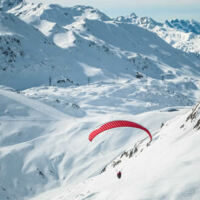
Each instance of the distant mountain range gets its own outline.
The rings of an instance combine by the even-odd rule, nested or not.
[[[172,28],[176,28],[175,29],[183,31],[187,33],[192,32],[190,33],[200,34],[200,23],[194,20],[182,20],[177,19],[169,21],[168,20],[164,23],[167,25]]]
[[[125,17],[123,16],[117,17],[116,20],[121,22],[132,23],[136,24],[141,25],[144,27],[151,29],[156,28],[154,27],[158,26],[162,27],[167,26],[174,29],[182,31],[186,33],[192,32],[190,33],[200,34],[200,23],[194,20],[181,20],[177,19],[169,21],[167,20],[163,23],[158,22],[153,19],[149,17],[138,17],[135,13],[131,13],[130,15]]]
[[[132,13],[132,14],[126,17],[120,16],[122,17],[117,17],[115,20],[119,22],[126,23],[130,23],[135,24],[154,32],[168,43],[174,47],[182,50],[188,52],[200,53],[200,23],[194,20],[181,20],[177,19],[169,21],[167,20],[163,23],[158,22],[148,17],[139,17],[134,13]]]

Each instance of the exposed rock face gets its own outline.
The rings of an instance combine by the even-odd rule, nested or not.
[[[198,104],[197,105],[193,110],[191,114],[187,117],[186,121],[192,120],[190,121],[193,122],[194,122],[195,126],[194,124],[194,129],[200,130],[200,103]]]

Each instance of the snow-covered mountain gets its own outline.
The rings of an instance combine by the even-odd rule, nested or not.
[[[127,93],[131,94],[130,90],[133,83],[129,86],[123,82],[124,88],[119,89],[120,84],[104,84],[96,86],[92,84],[88,87],[84,86],[64,88],[52,87],[32,88],[21,93],[2,87],[0,90],[0,133],[0,154],[1,164],[0,173],[1,177],[0,184],[0,199],[27,199],[28,197],[37,195],[52,188],[56,188],[61,185],[67,185],[68,188],[72,183],[77,183],[97,174],[115,157],[128,148],[130,148],[142,138],[147,137],[142,132],[134,129],[118,130],[113,131],[109,134],[100,136],[94,143],[90,143],[88,139],[89,132],[100,124],[115,119],[125,119],[135,121],[144,125],[154,134],[159,130],[161,125],[176,115],[187,112],[188,108],[177,107],[165,108],[153,111],[147,112],[151,104],[144,101],[142,96],[136,100],[134,95],[127,100],[124,95]],[[158,107],[163,108],[161,95],[160,102]],[[168,103],[174,102],[169,100]],[[44,199],[39,197],[38,199]]]
[[[200,166],[199,157],[199,145],[200,139],[199,135],[200,125],[200,103],[193,110],[185,113],[165,123],[159,131],[154,135],[154,139],[152,143],[148,145],[148,140],[143,140],[137,143],[133,144],[134,147],[125,151],[105,168],[100,175],[91,178],[83,182],[69,186],[63,186],[56,190],[49,191],[32,199],[36,200],[40,199],[47,200],[63,200],[67,199],[80,200],[86,199],[91,200],[100,200],[104,199],[117,200],[127,200],[152,199],[159,200],[164,198],[167,199],[198,199],[200,194],[199,186],[200,182],[200,177],[198,171]],[[116,174],[119,170],[122,171],[122,178],[118,180]]]
[[[130,23],[135,24],[154,32],[168,43],[174,47],[182,50],[187,52],[200,53],[200,23],[194,20],[180,20],[176,19],[170,21],[166,20],[165,23],[156,22],[156,21],[149,17],[139,17],[135,14],[133,13],[126,17],[122,16],[118,17],[114,20],[124,23]]]
[[[182,20],[174,19],[176,20],[172,20],[170,21],[166,20],[165,25],[166,23],[169,27],[184,31],[184,32],[188,33],[189,32],[197,34],[200,34],[200,23],[194,20]]]
[[[77,6],[70,8],[63,8],[57,5],[51,5],[47,6],[42,4],[35,5],[30,4],[20,5],[9,11],[17,16],[22,20],[30,24],[26,24],[28,30],[33,29],[19,41],[30,48],[23,51],[29,55],[20,57],[20,62],[16,62],[11,66],[13,72],[2,70],[0,74],[1,78],[1,84],[5,84],[20,89],[41,85],[72,85],[81,85],[103,80],[124,79],[132,79],[141,78],[141,81],[150,79],[155,81],[157,85],[165,85],[172,92],[180,87],[189,87],[191,93],[195,92],[198,88],[200,58],[191,54],[187,54],[173,48],[153,33],[132,24],[114,21],[99,11],[90,7],[82,6]],[[14,35],[19,35],[19,27],[16,22],[12,27],[8,27],[12,22],[2,24]],[[33,26],[39,30],[36,37],[34,37],[36,31]],[[22,23],[25,27],[25,23],[18,19],[17,23]],[[16,17],[11,14],[3,14],[14,18]],[[34,41],[35,49],[29,41]],[[12,82],[7,80],[12,76]],[[24,35],[21,30],[20,35]]]
[[[56,71],[59,71],[59,66],[63,65],[62,66],[62,73],[65,69],[64,64],[66,60],[63,61],[64,53],[58,48],[41,33],[31,26],[28,25],[14,16],[6,13],[0,13],[0,52],[1,65],[0,70],[0,83],[6,85],[11,86],[17,89],[30,87],[34,85],[36,86],[48,82],[49,74],[50,71],[54,72],[54,68],[56,65]],[[57,60],[54,59],[56,56]]]
[[[191,199],[200,194],[195,185],[199,184],[199,177],[194,178],[194,173],[190,176],[189,172],[199,168],[198,155],[199,107],[198,105],[192,114],[190,110],[192,105],[199,101],[200,95],[200,58],[195,54],[183,52],[172,47],[155,34],[133,23],[128,18],[121,20],[112,19],[96,9],[86,6],[78,6],[66,8],[57,5],[29,4],[17,0],[8,8],[8,1],[3,0],[1,5],[5,7],[0,14],[0,86],[0,104],[0,199],[5,200],[9,199],[16,200],[29,199],[34,196],[37,200],[56,199],[84,200],[89,199],[132,199],[130,193],[135,179],[139,184],[145,179],[144,183],[134,187],[135,199],[140,199],[144,193],[146,199],[158,199],[162,197],[180,199],[185,195]],[[93,143],[88,142],[88,133],[104,122],[119,119],[124,119],[134,121],[142,124],[150,130],[153,135],[153,142],[147,147],[146,135],[141,131],[129,128],[110,131],[110,134],[99,135]],[[120,183],[117,179],[113,163],[121,163],[115,166],[123,171],[123,178]],[[190,178],[175,190],[173,185],[182,181],[182,174]],[[146,177],[144,173],[147,161],[150,168],[155,170]],[[171,172],[180,171],[174,182]],[[119,187],[122,194],[111,194],[111,190],[119,191]],[[181,165],[181,153],[187,155]],[[157,23],[156,27],[162,25],[150,19],[149,24]],[[165,188],[166,182],[170,180],[170,186]],[[165,155],[173,155],[164,161]],[[130,17],[138,19],[133,13]],[[160,169],[157,164],[163,162]],[[137,171],[130,173],[133,167]],[[194,146],[190,154],[190,146]],[[184,170],[179,170],[180,164]],[[99,175],[104,168],[105,172]],[[168,167],[171,171],[166,173]]]

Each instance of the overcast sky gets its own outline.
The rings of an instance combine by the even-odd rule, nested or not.
[[[177,18],[182,19],[195,19],[200,21],[200,0],[55,0],[27,0],[25,1],[37,3],[39,2],[46,3],[54,3],[59,4],[63,6],[84,5],[88,5],[97,8],[109,16],[114,17],[124,15],[128,15],[133,12],[140,17],[145,16],[151,17],[159,21],[163,21],[166,19],[173,19]]]

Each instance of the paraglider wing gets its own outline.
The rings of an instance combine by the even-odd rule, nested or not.
[[[107,123],[103,125],[99,128],[91,132],[89,136],[89,140],[91,141],[99,134],[105,131],[113,128],[124,127],[129,127],[141,129],[145,131],[148,135],[150,137],[150,141],[152,140],[152,136],[148,129],[147,129],[141,125],[134,122],[122,120],[117,120],[119,121],[112,121]]]

